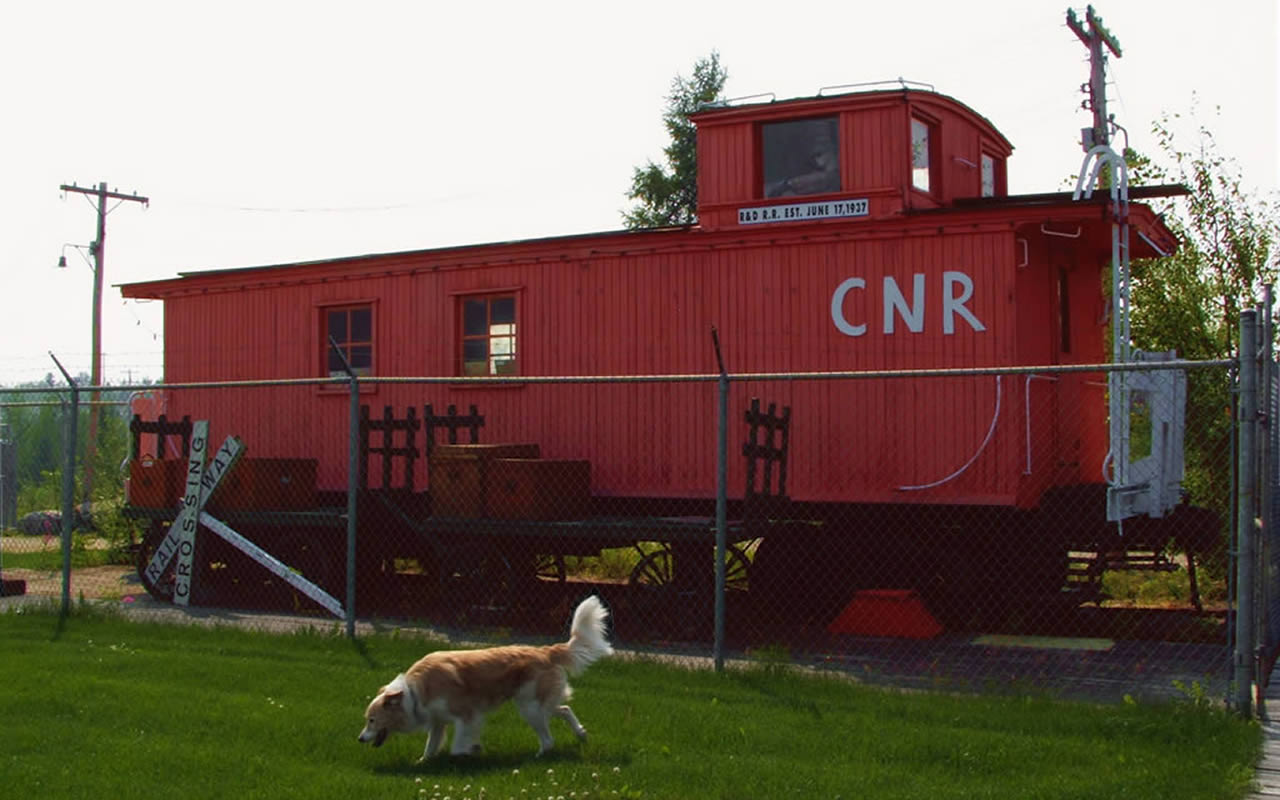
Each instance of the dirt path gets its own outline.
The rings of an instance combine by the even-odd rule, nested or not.
[[[107,565],[72,570],[70,589],[73,598],[100,599],[114,600],[146,593],[132,566]],[[2,574],[6,580],[18,579],[26,582],[26,594],[61,597],[62,585],[61,572],[57,570],[52,571],[14,568],[5,568]]]

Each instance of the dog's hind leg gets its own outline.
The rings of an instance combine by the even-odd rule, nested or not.
[[[581,740],[586,740],[587,736],[587,732],[576,717],[574,713],[568,705],[560,705],[552,711],[554,715],[566,721],[570,726],[574,734]]]
[[[536,699],[529,698],[517,701],[517,707],[521,715],[534,731],[538,737],[540,744],[538,755],[542,755],[554,746],[554,740],[550,732],[546,710]]]

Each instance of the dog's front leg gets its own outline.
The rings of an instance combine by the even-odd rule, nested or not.
[[[450,751],[451,755],[469,755],[481,752],[482,747],[479,741],[483,729],[484,719],[482,715],[476,715],[469,719],[459,719],[455,721],[453,739]]]
[[[447,721],[440,719],[432,719],[430,725],[429,734],[422,758],[423,761],[435,756],[439,751],[444,741]]]

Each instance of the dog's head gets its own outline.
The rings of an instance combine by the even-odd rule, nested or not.
[[[406,706],[406,688],[402,675],[390,684],[381,688],[366,710],[364,728],[358,736],[358,741],[362,743],[371,743],[375,747],[381,746],[390,733],[409,731],[412,727],[410,713]]]

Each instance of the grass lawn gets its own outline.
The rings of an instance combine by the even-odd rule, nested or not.
[[[62,547],[60,537],[29,537],[23,536],[11,537],[5,536],[0,542],[0,564],[5,569],[30,569],[42,571],[60,571],[62,567]],[[71,564],[73,569],[102,566],[113,563],[123,563],[121,554],[104,545],[87,546],[86,538],[73,538],[73,546],[71,550]]]
[[[328,633],[282,635],[137,623],[78,612],[67,619],[29,612],[0,614],[0,720],[4,721],[0,766],[4,797],[85,798],[150,796],[252,798],[613,798],[1154,798],[1239,798],[1247,794],[1262,736],[1257,725],[1189,699],[1171,705],[1086,705],[1041,698],[898,693],[795,672],[767,664],[719,674],[622,659],[601,661],[575,681],[574,709],[592,737],[580,745],[560,720],[552,722],[558,748],[536,760],[537,739],[509,705],[490,718],[483,755],[416,764],[425,736],[393,737],[379,750],[356,743],[364,707],[375,690],[423,653],[427,645],[413,637],[374,636],[355,643]]]

